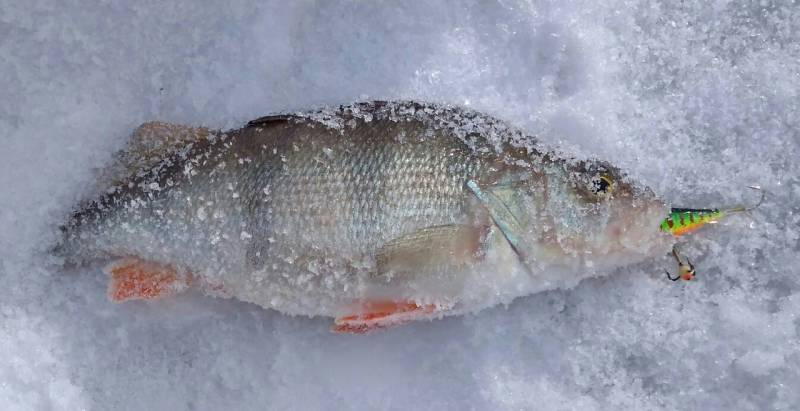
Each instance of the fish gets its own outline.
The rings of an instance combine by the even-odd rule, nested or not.
[[[264,116],[234,130],[222,131],[157,122],[143,123],[99,179],[100,194],[80,204],[61,228],[62,236],[54,252],[65,266],[104,262],[109,279],[108,298],[117,301],[157,299],[195,288],[210,296],[237,299],[291,315],[334,317],[333,332],[364,333],[405,323],[473,312],[541,291],[572,287],[583,279],[618,271],[626,266],[667,254],[675,239],[657,225],[670,210],[653,191],[606,161],[579,158],[546,146],[536,138],[492,116],[455,105],[407,101],[374,101]]]

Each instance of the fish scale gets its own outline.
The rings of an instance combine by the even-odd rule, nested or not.
[[[340,144],[332,143],[329,148],[334,157],[328,167],[315,160],[315,153],[302,151],[287,154],[287,172],[273,176],[270,181],[273,197],[270,224],[274,225],[277,234],[299,225],[309,228],[309,236],[313,236],[318,244],[343,249],[350,247],[357,252],[372,252],[387,240],[426,226],[456,223],[464,219],[464,193],[461,187],[470,176],[465,156],[435,156],[428,145],[408,142],[402,145],[392,144],[364,144],[347,150]],[[359,178],[355,179],[344,173],[327,173],[328,168],[355,169]],[[312,208],[299,215],[295,204],[311,204]],[[448,168],[454,169],[460,176],[450,177]],[[448,161],[460,161],[462,165],[450,167]],[[301,175],[302,182],[297,181],[295,175]],[[342,160],[340,153],[348,153]]]

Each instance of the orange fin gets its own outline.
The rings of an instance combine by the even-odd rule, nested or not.
[[[443,308],[435,304],[427,304],[421,305],[413,302],[403,301],[399,302],[378,300],[364,302],[360,313],[337,318],[331,331],[340,333],[363,334],[397,325],[404,324],[417,319],[433,317],[431,316]]]
[[[140,299],[152,299],[175,294],[186,290],[191,284],[193,276],[178,273],[175,269],[167,265],[146,261],[136,258],[126,258],[113,263],[103,270],[112,278],[108,289],[108,295],[111,300],[117,302]]]

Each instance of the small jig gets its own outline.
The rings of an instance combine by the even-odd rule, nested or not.
[[[765,198],[765,191],[759,186],[747,186],[752,189],[757,190],[762,194],[759,200],[755,205],[749,207],[739,206],[727,209],[703,209],[681,208],[672,208],[669,216],[662,221],[660,227],[662,231],[671,233],[676,237],[694,231],[707,224],[717,223],[721,219],[729,214],[750,211],[760,206]]]
[[[680,279],[687,281],[693,280],[696,274],[695,269],[691,262],[687,258],[685,264],[682,260],[678,253],[676,248],[673,247],[672,253],[678,263],[679,273],[676,277],[672,277],[670,273],[666,270],[665,271],[667,278],[672,281],[676,281]]]

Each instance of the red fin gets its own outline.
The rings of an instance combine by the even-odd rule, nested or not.
[[[108,295],[110,299],[116,302],[139,299],[152,299],[175,294],[185,290],[190,286],[192,278],[190,275],[182,275],[170,266],[142,260],[135,258],[127,258],[118,261],[105,268],[105,272],[111,276],[111,280],[108,290]]]
[[[434,304],[428,304],[422,305],[412,302],[403,301],[399,302],[389,301],[369,301],[362,304],[362,313],[336,318],[332,331],[339,333],[343,333],[362,334],[390,327],[396,325],[400,325],[418,319],[430,316],[441,308]]]

